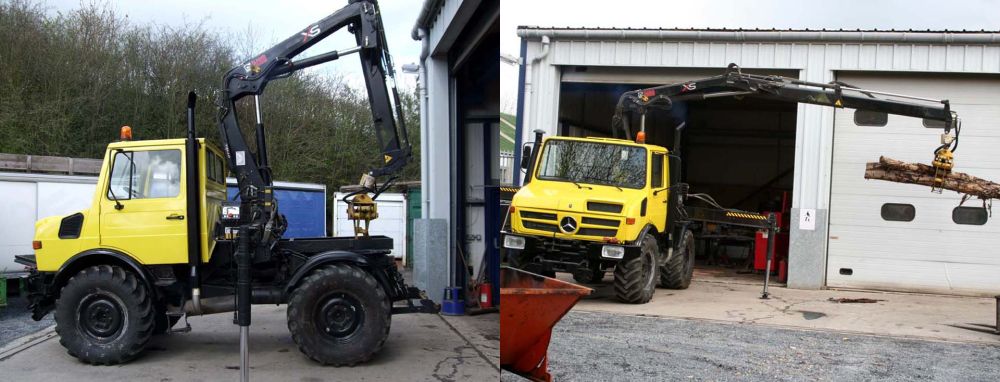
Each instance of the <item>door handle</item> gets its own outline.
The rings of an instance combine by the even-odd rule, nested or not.
[[[171,214],[166,217],[166,219],[171,220],[184,220],[184,215],[176,214]]]

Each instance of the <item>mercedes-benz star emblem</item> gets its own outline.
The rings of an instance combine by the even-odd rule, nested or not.
[[[568,233],[572,233],[576,231],[577,227],[577,223],[575,219],[569,216],[567,216],[560,220],[560,227],[563,232]]]

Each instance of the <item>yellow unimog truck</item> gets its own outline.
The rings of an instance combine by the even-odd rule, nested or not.
[[[56,330],[69,354],[89,364],[119,364],[139,356],[153,334],[166,332],[184,316],[235,312],[240,331],[242,380],[247,380],[250,313],[251,304],[288,304],[287,320],[292,339],[306,356],[324,365],[352,365],[369,360],[386,342],[393,313],[435,313],[438,307],[417,289],[406,285],[390,254],[394,244],[389,237],[368,235],[367,226],[377,215],[376,198],[392,184],[393,177],[377,186],[374,179],[398,172],[407,162],[411,153],[395,87],[388,88],[393,73],[377,3],[353,0],[345,7],[228,72],[218,98],[221,148],[195,135],[195,93],[188,94],[186,139],[131,141],[131,128],[122,127],[122,141],[107,146],[92,206],[75,214],[44,218],[37,222],[32,254],[16,256],[16,261],[28,267],[27,290],[35,321],[54,311]],[[345,197],[349,218],[355,220],[355,236],[283,239],[287,224],[274,194],[259,97],[270,81],[285,78],[299,70],[350,54],[359,54],[383,165],[363,175],[362,190]],[[347,28],[359,45],[294,61],[295,56],[336,31]],[[248,143],[236,117],[237,101],[251,96],[256,113],[255,151]],[[238,185],[238,200],[226,200],[226,175],[234,176]]]
[[[667,217],[672,193],[670,188],[669,151],[663,147],[620,139],[597,138],[547,137],[536,146],[535,160],[523,160],[528,173],[524,185],[513,197],[508,217],[509,231],[504,233],[503,244],[509,262],[516,267],[551,276],[556,272],[571,272],[579,283],[600,282],[608,268],[614,268],[614,285],[616,296],[624,302],[641,303],[648,302],[657,283],[664,287],[684,289],[690,284],[693,271],[694,237],[688,229],[680,231],[678,252],[668,247],[671,237]],[[526,148],[523,158],[533,158],[530,148]]]
[[[547,276],[554,276],[555,272],[570,272],[579,283],[600,282],[607,269],[614,269],[614,292],[619,301],[644,304],[650,300],[657,284],[667,288],[685,289],[690,285],[694,267],[695,241],[691,228],[704,223],[746,227],[775,232],[774,217],[722,207],[707,195],[690,193],[680,174],[680,145],[684,122],[675,127],[672,150],[645,142],[645,116],[650,109],[670,109],[674,102],[700,100],[717,97],[753,97],[842,108],[853,108],[881,115],[894,114],[936,121],[944,128],[940,146],[935,147],[933,164],[940,179],[952,169],[952,153],[957,146],[960,124],[948,101],[900,95],[856,88],[842,83],[822,84],[775,76],[765,76],[742,73],[737,65],[731,63],[723,75],[709,78],[631,91],[622,94],[614,113],[612,132],[626,139],[604,138],[542,137],[543,130],[535,130],[534,146],[523,146],[520,167],[525,171],[523,187],[512,197],[502,237],[507,262],[512,266]],[[638,115],[639,125],[633,139],[630,124],[633,113]],[[698,199],[709,207],[685,205],[689,199]],[[774,235],[769,235],[768,253],[772,253]]]

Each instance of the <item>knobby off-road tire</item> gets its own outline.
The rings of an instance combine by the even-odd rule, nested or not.
[[[616,266],[614,272],[614,286],[616,297],[622,302],[634,304],[643,304],[649,302],[655,290],[658,270],[657,263],[659,252],[655,238],[650,235],[646,235],[641,242],[641,255],[627,261],[620,261]]]
[[[391,304],[383,289],[371,274],[353,265],[339,264],[316,269],[293,292],[287,308],[287,322],[294,341],[303,353],[318,363],[335,366],[350,366],[367,361],[381,349],[388,335],[391,322]]]
[[[67,349],[68,354],[88,364],[111,365],[122,363],[132,360],[142,352],[150,340],[154,327],[154,315],[153,298],[146,285],[131,272],[117,266],[99,265],[87,268],[72,276],[60,292],[55,311],[56,331],[60,337],[60,344]]]
[[[695,259],[695,246],[693,233],[689,230],[685,230],[680,239],[678,249],[674,251],[673,255],[664,265],[660,267],[660,283],[661,287],[673,289],[684,289],[688,288],[692,279]]]
[[[582,284],[599,284],[603,279],[606,273],[602,270],[598,270],[588,269],[587,270],[574,272],[573,277],[576,282]]]

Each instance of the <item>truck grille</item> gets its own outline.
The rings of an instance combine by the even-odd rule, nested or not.
[[[604,219],[589,217],[582,217],[582,224],[597,225],[612,227],[619,227],[620,221],[616,220]]]
[[[617,229],[605,229],[584,227],[579,229],[577,235],[586,236],[612,237],[617,235]]]
[[[617,231],[621,224],[621,220],[584,216],[579,218],[579,222],[582,226],[573,234],[583,236],[608,237],[613,237],[617,235]],[[562,233],[558,224],[560,217],[557,213],[526,211],[519,211],[519,215],[522,219],[522,225],[526,229],[555,233]]]
[[[597,202],[587,202],[587,210],[594,211],[610,213],[621,213],[623,207],[621,204],[617,204]]]
[[[520,217],[528,219],[549,220],[553,221],[557,220],[557,214],[526,211],[520,211]]]
[[[555,233],[559,231],[558,227],[554,224],[550,224],[531,221],[523,221],[523,225],[525,228]]]

